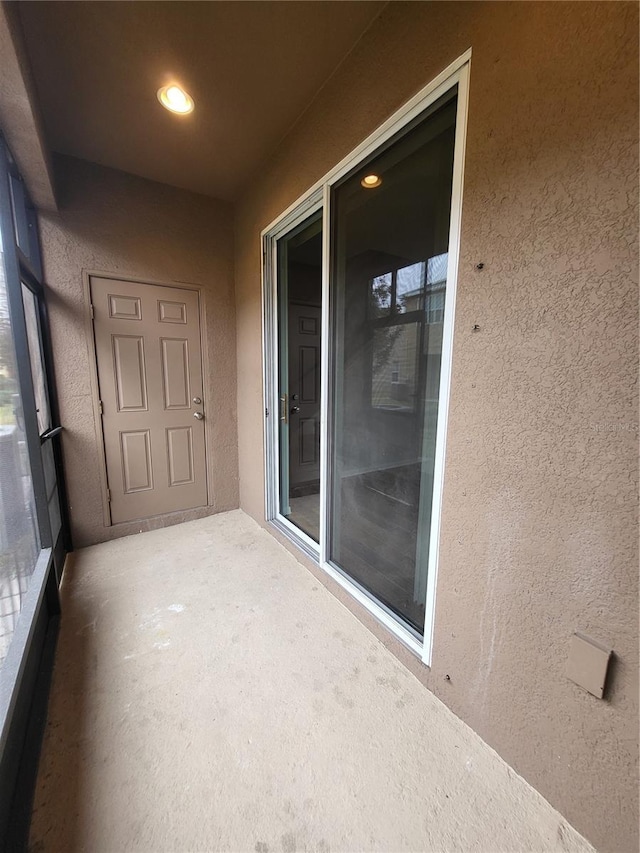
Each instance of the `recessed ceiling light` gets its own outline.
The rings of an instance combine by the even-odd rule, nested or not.
[[[176,84],[162,87],[158,90],[157,95],[159,101],[166,109],[179,114],[186,114],[192,112],[194,108],[194,102],[189,94]]]
[[[365,188],[375,188],[381,185],[382,181],[378,175],[374,174],[368,174],[361,179],[361,185]]]

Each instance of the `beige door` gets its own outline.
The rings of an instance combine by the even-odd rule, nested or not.
[[[199,314],[199,296],[197,291],[91,277],[91,290],[103,431],[112,523],[123,522],[201,506],[207,503],[202,369]]]

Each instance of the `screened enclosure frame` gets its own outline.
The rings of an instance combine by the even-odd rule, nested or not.
[[[468,50],[418,93],[262,232],[263,376],[265,415],[265,514],[268,521],[318,565],[429,667],[432,659],[441,513],[453,345],[453,336],[460,235],[471,50]],[[434,467],[426,590],[424,632],[420,637],[390,609],[329,559],[329,480],[332,449],[330,428],[332,364],[331,345],[333,332],[331,278],[332,243],[331,224],[331,192],[336,185],[453,89],[457,92],[447,269]],[[321,351],[319,539],[317,543],[281,513],[279,458],[281,451],[280,430],[278,290],[278,240],[322,209],[322,296]]]
[[[30,793],[34,782],[60,607],[58,592],[66,553],[71,550],[70,531],[64,480],[59,418],[39,242],[37,216],[17,166],[2,136],[0,136],[0,223],[6,292],[12,343],[15,354],[15,378],[20,400],[15,416],[21,422],[29,477],[32,489],[39,549],[26,591],[21,595],[17,618],[0,672],[0,848],[22,849],[30,815]],[[40,423],[37,399],[46,404],[47,424]]]

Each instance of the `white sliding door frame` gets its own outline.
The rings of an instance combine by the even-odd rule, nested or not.
[[[432,659],[441,516],[453,345],[453,339],[460,236],[471,52],[470,48],[409,101],[262,232],[263,250],[262,288],[263,298],[263,352],[265,415],[265,497],[266,519],[299,547],[429,667]],[[441,367],[437,424],[424,631],[422,639],[401,622],[399,618],[329,560],[329,471],[331,456],[329,431],[332,322],[330,296],[331,243],[331,188],[453,87],[457,87],[456,124]],[[323,213],[323,233],[320,450],[320,535],[318,544],[281,514],[279,458],[280,448],[278,373],[279,344],[278,333],[277,241],[321,208]]]
[[[323,192],[319,189],[309,195],[267,232],[263,232],[263,373],[266,426],[265,431],[265,496],[266,518],[317,563],[320,558],[320,547],[314,540],[281,513],[280,465],[280,453],[289,451],[281,447],[281,404],[279,390],[279,369],[280,345],[278,315],[278,241],[321,209]],[[324,336],[321,345],[324,351]],[[324,376],[320,382],[323,388]],[[321,434],[324,428],[321,420]]]

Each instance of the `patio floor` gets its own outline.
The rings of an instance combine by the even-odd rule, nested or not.
[[[394,656],[292,556],[243,512],[235,511],[77,551],[67,568],[63,590],[63,617],[29,842],[31,851],[250,851],[256,853],[315,851],[583,851],[593,849],[521,778],[405,669]]]

